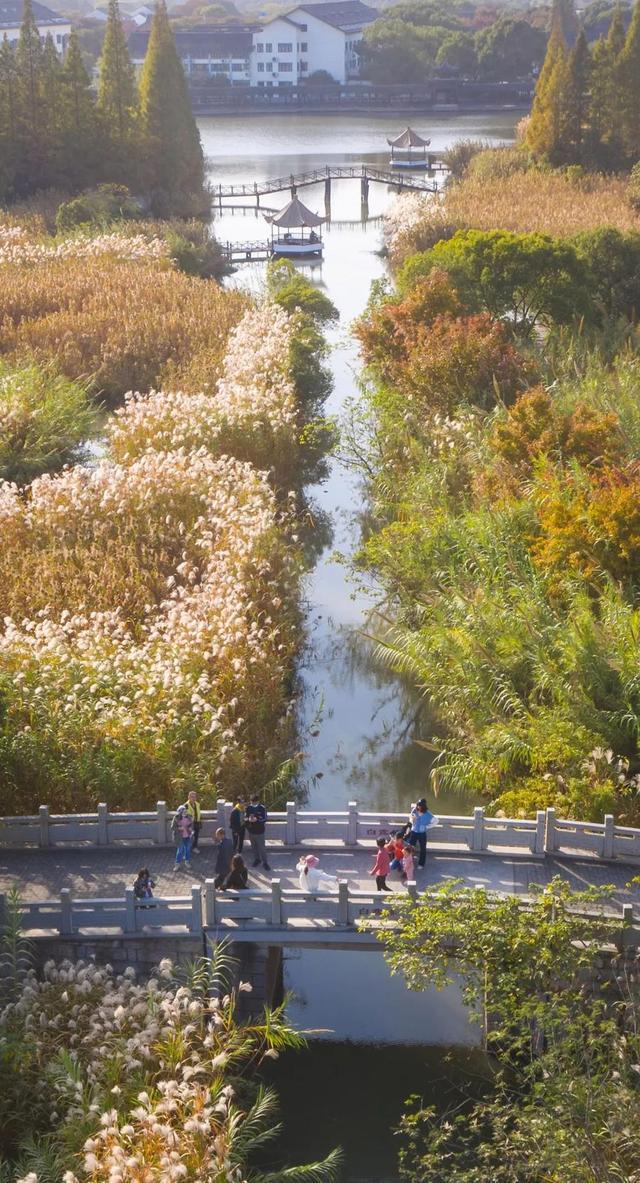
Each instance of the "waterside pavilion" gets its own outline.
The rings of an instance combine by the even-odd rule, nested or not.
[[[391,149],[390,163],[392,168],[427,169],[429,162],[426,151],[431,141],[421,137],[408,125],[404,132],[395,139],[387,141]]]

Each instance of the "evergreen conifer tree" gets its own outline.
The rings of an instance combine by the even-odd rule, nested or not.
[[[607,35],[596,42],[592,54],[591,85],[591,129],[593,145],[594,163],[603,168],[617,168],[622,162],[622,154],[620,119],[620,58],[624,45],[626,33],[620,4],[615,10]]]
[[[61,151],[64,173],[68,179],[68,185],[74,192],[90,186],[95,179],[98,163],[97,157],[98,145],[97,129],[98,123],[94,101],[90,87],[90,79],[83,62],[77,32],[73,30],[70,36],[61,77]]]
[[[17,146],[15,185],[18,192],[26,192],[43,187],[47,182],[47,147],[45,137],[43,105],[43,50],[39,33],[34,16],[31,0],[24,0],[23,18],[16,49],[15,75]]]
[[[104,140],[103,169],[106,180],[121,182],[135,188],[138,159],[137,131],[138,109],[138,93],[134,69],[129,53],[119,11],[118,0],[109,0],[108,16],[102,53],[99,65],[98,108]]]
[[[15,55],[5,35],[0,45],[0,200],[7,200],[13,188],[19,144],[17,121],[16,70]]]
[[[589,163],[593,149],[590,121],[591,113],[591,57],[584,32],[581,30],[568,58],[566,91],[563,97],[564,107],[561,152],[569,163]]]
[[[47,34],[43,48],[41,64],[41,136],[44,152],[42,186],[47,187],[60,185],[66,188],[69,184],[69,180],[64,171],[61,155],[61,85],[62,65],[51,35]]]
[[[177,51],[164,0],[158,0],[140,81],[141,127],[147,190],[155,213],[164,216],[168,214],[188,215],[201,212],[206,203],[204,185],[204,159],[197,127],[190,104],[184,72]]]
[[[622,146],[628,163],[633,164],[640,160],[640,0],[637,0],[622,51],[619,58],[619,116]]]
[[[527,145],[535,156],[557,162],[561,153],[561,138],[563,130],[564,91],[567,84],[569,56],[564,30],[566,19],[566,4],[557,1],[554,6],[547,50],[537,83],[526,138]]]

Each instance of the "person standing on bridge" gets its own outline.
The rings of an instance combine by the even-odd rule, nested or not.
[[[238,796],[231,811],[229,821],[233,842],[234,852],[241,854],[243,849],[244,841],[246,830],[244,818],[245,818],[246,802],[244,797]]]
[[[411,829],[407,839],[408,843],[419,848],[419,857],[418,864],[419,868],[424,868],[426,862],[427,844],[427,830],[435,820],[434,816],[428,808],[426,799],[422,798],[412,806],[410,815]]]
[[[245,822],[254,856],[253,867],[257,867],[262,863],[264,870],[269,871],[270,867],[267,861],[266,850],[266,831],[267,811],[265,806],[261,803],[259,794],[253,793],[250,799],[250,803],[245,812]]]
[[[199,855],[200,851],[198,846],[201,827],[202,809],[195,790],[191,790],[188,794],[187,802],[185,804],[186,811],[192,820],[193,830],[191,845],[191,852]]]
[[[390,870],[391,858],[388,848],[388,842],[386,838],[381,837],[376,840],[377,850],[374,865],[369,874],[376,877],[376,891],[391,891],[392,889],[386,884],[386,877]]]
[[[172,823],[172,831],[176,844],[176,853],[174,871],[178,871],[183,860],[187,869],[191,867],[190,858],[191,842],[193,830],[193,818],[188,814],[186,805],[182,804],[177,810]]]

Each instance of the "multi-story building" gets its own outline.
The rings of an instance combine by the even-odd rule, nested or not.
[[[174,28],[176,44],[185,72],[190,81],[217,78],[233,84],[250,82],[250,60],[252,49],[252,36],[255,26],[225,25],[197,25],[189,28]],[[134,65],[140,67],[145,57],[149,36],[149,28],[145,27],[131,33],[127,42]]]
[[[278,87],[298,85],[319,70],[329,74],[335,82],[344,83],[359,76],[360,67],[360,46],[364,28],[378,18],[377,11],[358,0],[330,0],[330,2],[303,4],[284,15],[276,17],[253,34],[250,76],[251,85],[258,87]]]
[[[68,19],[61,16],[37,0],[33,0],[33,13],[43,44],[48,34],[51,36],[58,53],[63,54],[67,44],[71,30],[71,25]],[[23,18],[24,0],[0,0],[0,42],[6,37],[10,44],[15,44],[18,40],[20,28]]]

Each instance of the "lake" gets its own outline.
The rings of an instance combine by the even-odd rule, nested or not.
[[[337,1143],[347,1150],[346,1183],[394,1183],[397,1145],[392,1132],[408,1095],[415,1092],[436,1105],[471,1079],[477,1059],[471,1031],[456,989],[411,996],[388,972],[380,953],[297,950],[285,958],[285,987],[293,993],[290,1015],[297,1027],[317,1030],[311,1053],[284,1057],[273,1070],[287,1124],[280,1151],[292,1162],[321,1156]],[[359,480],[336,456],[331,462],[327,481],[309,491],[317,512],[330,518],[333,536],[306,582],[308,644],[303,664],[304,714],[308,725],[319,715],[318,736],[303,735],[309,806],[321,809],[342,809],[353,799],[366,809],[402,810],[427,790],[430,758],[414,740],[430,735],[428,716],[412,689],[376,666],[365,633],[377,590],[354,582],[347,562],[357,548],[364,505]],[[213,186],[277,177],[343,163],[389,164],[386,142],[402,130],[397,117],[342,114],[320,115],[268,115],[201,118],[199,124]],[[330,224],[325,230],[324,261],[302,270],[331,297],[341,313],[339,326],[330,332],[334,388],[326,412],[343,420],[358,393],[359,359],[348,326],[365,308],[372,282],[386,275],[381,255],[381,217],[395,197],[386,185],[371,184],[366,220],[361,209],[359,181],[333,181]],[[512,141],[518,113],[496,115],[416,117],[415,128],[440,153],[458,139],[482,139],[494,144]],[[215,227],[220,241],[265,240],[268,228],[261,212],[252,209],[216,212]],[[436,812],[469,813],[474,800],[452,792],[434,802]],[[264,264],[240,267],[231,282],[260,290]],[[299,196],[311,209],[324,214],[323,185],[301,189]],[[290,198],[287,192],[263,200],[272,208],[282,208]]]

